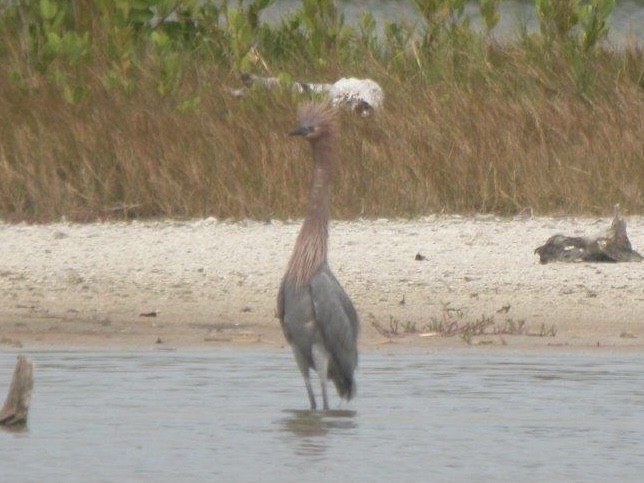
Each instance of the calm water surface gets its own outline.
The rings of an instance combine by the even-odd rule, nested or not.
[[[419,19],[419,12],[412,0],[336,0],[335,4],[339,12],[345,16],[345,21],[351,25],[358,25],[363,12],[368,11],[373,15],[381,32],[385,22],[416,24]],[[644,0],[617,0],[609,21],[609,43],[618,46],[636,40],[640,42],[644,41]],[[538,31],[538,19],[534,0],[502,0],[499,6],[501,20],[492,33],[499,38],[504,39],[517,37],[520,25],[525,25],[528,31]],[[279,22],[285,14],[301,8],[301,0],[281,0],[272,4],[263,14],[263,19],[273,22]],[[478,0],[468,0],[465,5],[464,13],[472,22],[474,29],[483,29],[483,24]]]
[[[334,393],[331,412],[308,412],[304,388],[290,352],[214,349],[209,352],[37,352],[28,354],[36,364],[36,382],[28,428],[19,432],[0,431],[0,481],[18,481],[398,481],[642,481],[644,473],[644,355],[570,354],[503,354],[481,351],[399,354],[368,352],[361,357],[357,400],[340,405]],[[0,398],[5,396],[17,353],[0,353]]]

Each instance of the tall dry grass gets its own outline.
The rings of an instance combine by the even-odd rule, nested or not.
[[[644,213],[644,85],[641,67],[644,57],[639,50],[598,54],[590,66],[592,87],[585,93],[570,66],[558,67],[556,59],[540,63],[530,59],[535,53],[525,48],[491,46],[484,58],[460,60],[452,56],[453,73],[444,67],[436,78],[403,75],[374,60],[360,66],[360,75],[370,76],[382,84],[387,96],[385,108],[378,115],[366,119],[342,112],[338,169],[333,188],[334,217],[410,217],[436,212],[464,213],[485,212],[512,214],[531,209],[534,213],[607,213],[614,203],[620,203],[626,213]],[[183,90],[175,96],[160,96],[152,83],[131,94],[106,87],[100,73],[87,74],[86,81],[92,96],[75,106],[65,101],[55,86],[45,80],[30,88],[9,81],[11,66],[0,66],[0,215],[3,219],[47,221],[63,216],[80,221],[109,217],[196,217],[207,216],[266,219],[300,216],[309,186],[310,167],[308,146],[286,136],[295,123],[296,104],[302,100],[286,90],[273,92],[258,90],[241,99],[230,96],[224,88],[239,85],[230,69],[213,63],[195,64],[183,75]],[[333,82],[342,66],[335,65],[315,71],[307,80]],[[202,101],[192,109],[179,109],[183,97],[198,93]],[[285,66],[297,77],[297,65]]]
[[[454,84],[417,85],[412,94],[392,90],[386,111],[381,119],[373,121],[370,129],[353,131],[349,141],[355,139],[361,148],[348,155],[354,159],[362,157],[361,169],[370,163],[368,184],[373,193],[363,204],[375,215],[413,215],[429,212],[493,212],[510,214],[528,210],[537,213],[605,213],[617,201],[633,213],[644,210],[644,98],[642,88],[631,84],[602,84],[599,78],[592,100],[579,94],[565,74],[547,80],[546,73],[519,71],[528,65],[517,57],[515,65],[503,67],[498,77],[474,85],[458,86]],[[532,87],[519,92],[512,84],[526,79]],[[613,69],[612,65],[597,63],[597,76],[602,77],[601,69]]]

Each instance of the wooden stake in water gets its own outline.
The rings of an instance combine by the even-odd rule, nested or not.
[[[0,411],[0,425],[11,426],[25,424],[27,420],[29,407],[33,386],[33,363],[25,356],[19,354],[8,394],[4,405]]]

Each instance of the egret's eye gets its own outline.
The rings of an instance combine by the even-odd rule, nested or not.
[[[316,128],[317,127],[311,126],[303,126],[294,130],[289,133],[290,135],[303,136],[305,137],[314,132],[315,132]]]

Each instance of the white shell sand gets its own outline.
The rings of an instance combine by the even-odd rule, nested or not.
[[[0,224],[0,301],[0,344],[19,346],[84,346],[207,347],[220,343],[237,343],[280,346],[285,344],[274,312],[277,289],[301,222],[225,222],[207,220],[29,225]],[[555,263],[541,266],[533,250],[553,234],[592,235],[609,227],[612,218],[501,218],[490,216],[434,216],[412,221],[387,220],[332,222],[329,263],[352,298],[362,319],[361,348],[389,347],[439,348],[470,347],[462,337],[442,337],[428,330],[425,324],[444,316],[444,306],[461,311],[460,323],[473,322],[483,316],[492,316],[499,327],[509,319],[523,322],[532,335],[492,334],[472,338],[469,344],[506,349],[555,348],[612,348],[617,350],[644,349],[644,264]],[[628,235],[635,250],[644,251],[644,217],[625,217]],[[374,321],[387,329],[397,320],[399,329],[396,337],[386,338],[373,328]],[[402,335],[405,323],[416,328],[416,333]],[[556,336],[536,336],[554,328]],[[417,252],[427,259],[416,261]]]

